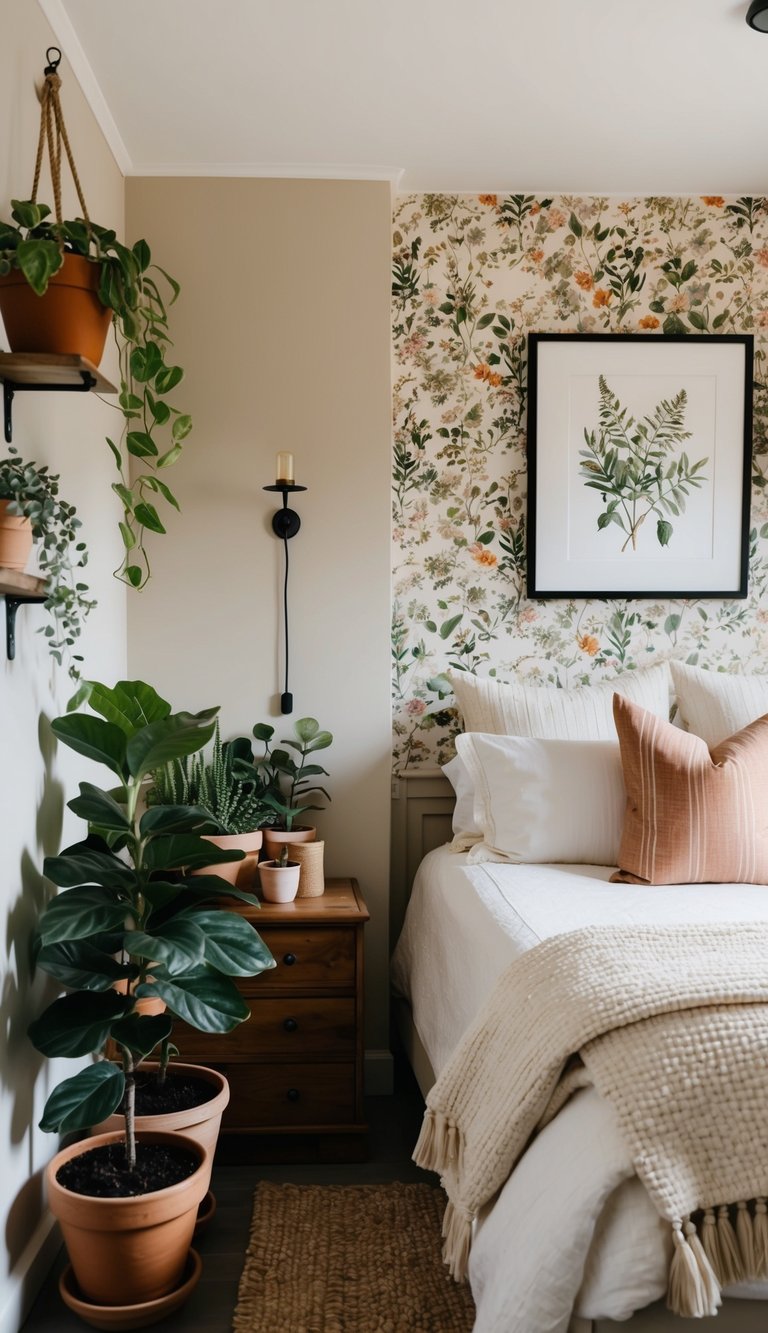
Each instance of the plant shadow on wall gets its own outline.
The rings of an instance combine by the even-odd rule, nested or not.
[[[718,196],[614,199],[585,196],[486,195],[402,195],[395,204],[392,292],[394,375],[392,692],[394,768],[444,763],[453,755],[458,719],[447,671],[464,671],[564,687],[591,683],[672,655],[718,669],[764,671],[768,650],[768,469],[768,313],[768,199]],[[526,338],[530,331],[588,333],[755,333],[754,444],[748,600],[558,598],[546,604],[526,596],[527,412]],[[602,481],[602,513],[616,500],[597,541],[622,545],[634,530],[639,552],[673,551],[691,516],[693,488],[713,482],[707,448],[688,448],[682,434],[663,451],[664,488],[652,512],[642,497],[647,468],[636,470],[626,450],[617,448]],[[672,406],[676,385],[634,415],[655,417],[663,395]],[[626,531],[619,531],[623,497],[630,501]]]

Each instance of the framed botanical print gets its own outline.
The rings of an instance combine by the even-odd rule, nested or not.
[[[747,594],[752,428],[752,376],[753,342],[752,335],[553,334],[529,334],[528,475],[528,596],[536,598],[744,598]]]

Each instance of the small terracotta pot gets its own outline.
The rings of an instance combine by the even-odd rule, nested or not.
[[[210,1153],[193,1139],[178,1134],[153,1132],[141,1134],[141,1142],[180,1146],[199,1158],[199,1167],[190,1177],[172,1186],[143,1195],[121,1198],[100,1198],[76,1194],[60,1184],[55,1177],[63,1164],[92,1148],[123,1140],[122,1133],[110,1133],[70,1145],[56,1154],[45,1170],[49,1206],[60,1225],[78,1289],[87,1302],[110,1306],[131,1305],[159,1299],[176,1288],[181,1281],[196,1222],[198,1206],[207,1193],[211,1167]]]
[[[217,1090],[215,1098],[184,1111],[155,1115],[138,1115],[135,1120],[136,1130],[142,1133],[150,1131],[179,1132],[193,1139],[210,1153],[209,1175],[218,1138],[222,1114],[230,1100],[230,1090],[227,1078],[216,1070],[203,1066],[173,1062],[169,1068],[168,1078],[172,1078],[176,1074],[193,1076],[213,1085]],[[93,1135],[118,1131],[124,1132],[125,1119],[122,1113],[116,1112],[90,1130]],[[138,1076],[156,1071],[159,1066],[157,1062],[149,1062],[140,1066]]]
[[[33,539],[30,519],[9,514],[8,510],[9,500],[0,500],[0,567],[20,572],[25,569],[32,549]]]
[[[277,859],[283,846],[298,843],[310,842],[315,841],[317,834],[316,828],[308,826],[297,826],[289,831],[274,829],[264,829],[264,845],[266,853],[268,859]]]
[[[265,901],[277,903],[285,903],[295,899],[298,888],[301,866],[296,862],[290,862],[282,866],[273,860],[267,860],[259,863],[259,875],[262,895]]]
[[[102,305],[98,297],[100,265],[79,255],[66,254],[61,268],[50,280],[46,291],[41,297],[36,294],[20,271],[15,269],[0,278],[0,308],[11,351],[18,353],[30,352],[81,355],[97,366],[101,359],[113,311]]]
[[[203,839],[224,850],[243,850],[246,854],[243,860],[202,867],[192,873],[198,875],[216,875],[243,891],[251,891],[256,881],[256,869],[259,852],[262,846],[263,836],[262,830],[257,830],[249,833],[228,835],[202,835]]]

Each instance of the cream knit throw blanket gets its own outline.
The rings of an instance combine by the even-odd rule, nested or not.
[[[632,1154],[635,1169],[660,1214],[671,1222],[674,1244],[667,1303],[676,1313],[697,1316],[717,1313],[722,1285],[768,1272],[768,926],[759,924],[587,928],[547,940],[514,962],[500,980],[484,1011],[464,1036],[430,1093],[414,1160],[424,1168],[440,1172],[449,1200],[444,1222],[445,1258],[456,1279],[466,1274],[473,1218],[503,1185],[537,1127],[561,1105],[569,1088],[590,1081],[615,1109]]]

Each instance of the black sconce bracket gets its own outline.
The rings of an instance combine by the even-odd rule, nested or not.
[[[262,488],[267,491],[281,493],[283,497],[283,507],[275,512],[272,519],[273,530],[280,539],[286,540],[295,536],[299,531],[301,524],[299,515],[288,506],[288,493],[307,491],[307,487],[290,483],[278,483]]]

